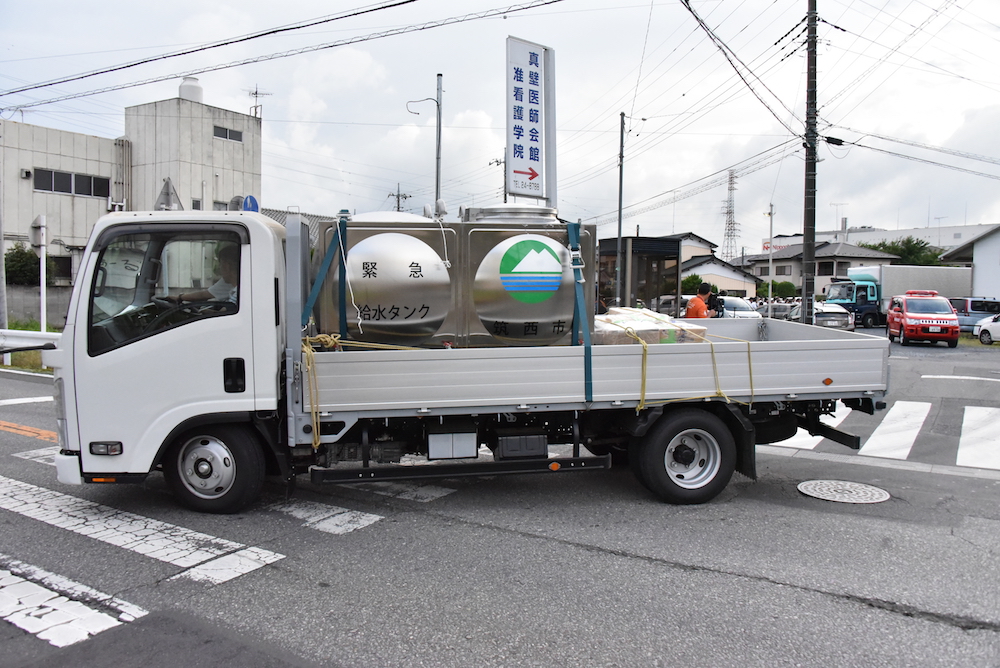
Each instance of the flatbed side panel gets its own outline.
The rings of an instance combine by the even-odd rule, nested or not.
[[[802,395],[820,392],[860,392],[886,389],[882,366],[887,353],[885,345],[843,345],[856,342],[822,341],[752,342],[748,353],[747,344],[734,342],[715,344],[714,353],[704,344],[650,346],[646,366],[646,400],[714,397],[723,395],[744,400],[751,397]],[[595,349],[595,401],[629,400],[638,396],[641,386],[642,358],[627,346],[609,346]]]
[[[319,392],[317,407],[322,411],[390,411],[404,409],[542,405],[581,404],[584,400],[583,347],[327,352],[314,356]],[[677,400],[723,396],[742,401],[762,397],[797,398],[886,391],[884,372],[888,351],[886,340],[860,336],[841,340],[752,342],[749,346],[741,341],[709,344],[667,344],[650,346],[646,364],[646,401]],[[642,347],[638,345],[596,346],[593,350],[593,398],[595,402],[634,402],[640,398],[642,377]]]

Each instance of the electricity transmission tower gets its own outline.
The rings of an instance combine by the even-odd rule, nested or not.
[[[724,212],[726,217],[724,233],[724,239],[720,255],[722,260],[726,262],[732,261],[736,256],[736,241],[738,234],[738,225],[735,219],[735,200],[734,198],[736,178],[735,170],[729,170],[728,185],[728,195]]]

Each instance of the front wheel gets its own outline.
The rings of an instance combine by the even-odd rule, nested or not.
[[[951,348],[957,348],[958,344],[958,339],[954,340],[948,341],[948,347]]]
[[[265,465],[262,451],[252,433],[242,426],[219,425],[194,430],[180,437],[170,448],[163,463],[163,470],[168,485],[181,503],[194,510],[211,513],[236,513],[257,499],[263,484]]]
[[[862,316],[862,328],[869,329],[875,327],[875,318],[874,314],[869,313]]]
[[[985,329],[982,329],[979,335],[980,342],[984,345],[992,345],[993,341],[994,341],[989,331]]]
[[[889,341],[892,342],[894,341],[895,337],[892,332],[887,325],[887,336]]]
[[[735,469],[736,457],[736,445],[732,435],[722,420],[714,414],[699,409],[681,409],[663,416],[649,431],[637,446],[639,458],[637,476],[644,485],[666,502],[677,504],[697,504],[707,502],[714,498],[726,487]]]

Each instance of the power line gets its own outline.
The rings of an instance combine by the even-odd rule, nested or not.
[[[15,105],[0,110],[18,110],[130,88],[216,71],[252,64],[285,58],[302,54],[420,31],[518,12],[533,8],[558,3],[564,0],[532,0],[526,3],[453,17],[446,18],[421,24],[410,25],[328,43],[246,59],[224,64],[203,67],[179,73],[159,76],[135,82],[120,84],[44,100]]]
[[[370,6],[340,14],[307,21],[227,39],[191,48],[141,59],[118,65],[89,72],[33,84],[0,92],[0,97],[67,83],[127,69],[141,65],[249,41],[286,32],[315,26],[330,22],[409,4],[418,0],[398,0],[394,2],[375,7]]]

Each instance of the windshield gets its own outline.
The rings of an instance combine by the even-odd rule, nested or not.
[[[838,300],[853,301],[855,287],[853,283],[832,283],[828,289],[828,300]]]
[[[906,305],[906,311],[912,314],[916,313],[923,314],[952,314],[953,310],[949,302],[943,298],[925,298],[923,299],[908,299]]]
[[[750,311],[754,310],[749,304],[749,303],[740,298],[732,297],[724,297],[725,308],[728,310],[739,311]]]

